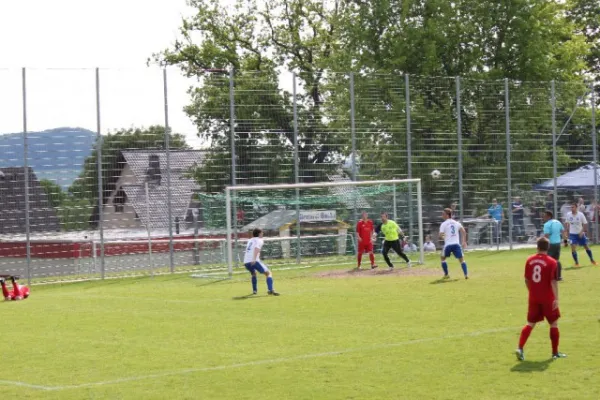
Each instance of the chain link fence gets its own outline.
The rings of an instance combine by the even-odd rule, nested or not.
[[[226,220],[223,191],[229,185],[356,181],[411,178],[423,180],[423,209],[418,211],[414,187],[394,194],[394,205],[375,200],[337,201],[348,209],[342,215],[351,232],[364,209],[376,220],[382,210],[394,215],[413,244],[418,238],[417,213],[423,212],[425,234],[437,239],[441,208],[449,207],[468,230],[470,247],[505,248],[534,242],[541,231],[543,210],[550,210],[562,218],[567,204],[578,201],[592,223],[592,241],[598,242],[598,200],[596,100],[591,86],[575,82],[527,82],[415,76],[395,74],[318,72],[307,74],[207,70],[200,78],[183,77],[176,69],[149,69],[141,70],[91,69],[69,70],[0,70],[0,109],[5,110],[0,124],[0,273],[25,275],[29,280],[94,278],[222,267],[225,263]],[[300,206],[301,191],[296,191],[283,200],[259,202],[241,198],[234,202],[235,239],[244,239],[248,224],[281,208],[309,212],[315,205]],[[433,169],[441,172],[439,180],[431,176]],[[572,179],[563,178],[579,168]]]

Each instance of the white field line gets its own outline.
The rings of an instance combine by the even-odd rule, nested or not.
[[[0,380],[0,386],[15,386],[27,388],[32,389],[49,391],[50,390],[56,390],[56,387],[52,386],[46,386],[30,384],[23,382],[16,381]]]
[[[168,298],[139,297],[134,295],[129,296],[125,296],[98,294],[92,294],[86,293],[82,294],[67,292],[65,293],[54,293],[43,296],[46,297],[53,297],[76,298],[82,300],[90,299],[103,300],[124,300],[129,302],[136,301],[151,301],[170,304],[202,304],[231,301],[231,298],[206,298],[199,300],[192,300]],[[307,290],[300,290],[281,294],[287,297],[311,293],[319,293],[326,292],[328,289],[311,289]],[[250,290],[246,293],[240,293],[240,296],[233,296],[236,297],[250,297]],[[266,288],[263,288],[263,292],[259,292],[258,297],[266,297]]]
[[[63,390],[96,387],[152,379],[202,372],[207,372],[264,365],[274,364],[297,361],[308,359],[327,357],[360,352],[385,349],[423,343],[480,336],[510,331],[517,331],[521,326],[515,327],[508,327],[477,331],[458,334],[409,340],[393,343],[382,344],[357,348],[342,349],[335,351],[316,353],[311,353],[302,355],[287,357],[253,361],[243,363],[229,364],[211,367],[193,368],[182,369],[151,374],[135,376],[103,381],[87,383],[76,385],[50,386],[45,386],[13,381],[4,381],[0,380],[0,385],[14,386],[18,386],[47,391],[59,391]],[[561,323],[574,323],[589,320],[589,318],[574,320],[564,321]]]

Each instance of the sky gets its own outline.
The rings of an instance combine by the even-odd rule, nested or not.
[[[60,127],[81,127],[96,131],[96,112],[95,67],[100,68],[101,132],[105,133],[121,128],[147,126],[155,124],[164,125],[164,102],[162,72],[158,67],[147,67],[146,62],[151,55],[170,46],[178,36],[181,18],[193,12],[182,0],[0,0],[0,119],[0,134],[23,131],[22,67],[26,67],[27,128],[30,132]],[[186,90],[193,82],[183,78],[175,68],[168,70],[168,84],[169,122],[173,131],[185,134],[189,144],[195,147],[199,145],[195,128],[181,109],[189,102]]]

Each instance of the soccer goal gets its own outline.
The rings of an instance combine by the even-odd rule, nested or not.
[[[422,190],[420,179],[365,181],[356,182],[339,178],[330,182],[316,183],[230,186],[225,188],[226,224],[226,259],[229,276],[238,268],[243,268],[243,258],[246,245],[256,227],[263,230],[265,243],[260,256],[270,268],[296,268],[356,265],[357,242],[356,225],[364,210],[376,227],[381,222],[380,215],[384,211],[403,229],[410,259],[422,264],[424,259],[423,244]],[[379,264],[383,263],[381,256],[382,237],[378,236],[374,241],[374,252]],[[401,267],[399,257],[394,263]]]

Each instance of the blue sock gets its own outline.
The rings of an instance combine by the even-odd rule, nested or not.
[[[271,277],[267,277],[266,282],[267,282],[267,286],[269,291],[273,291],[273,278]]]
[[[468,274],[467,266],[466,262],[462,262],[461,265],[463,271],[465,276],[469,275]]]
[[[578,256],[576,251],[573,251],[572,254],[572,256],[575,262],[575,264],[579,264],[578,261]]]
[[[445,275],[448,275],[448,265],[446,261],[443,261],[441,265],[443,269]]]
[[[594,261],[591,249],[587,249],[586,252],[590,259],[590,261],[594,262],[592,261]]]
[[[254,292],[257,292],[257,278],[256,276],[252,276],[252,287]]]

